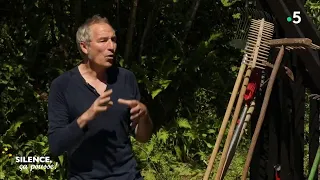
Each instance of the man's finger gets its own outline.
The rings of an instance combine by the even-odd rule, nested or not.
[[[105,111],[112,106],[112,105],[113,104],[111,100],[108,104],[105,105],[107,106],[98,106],[97,109],[99,112]]]
[[[136,106],[134,107],[130,110],[131,115],[132,114],[134,114],[139,112],[140,111],[140,107],[138,106]]]
[[[119,98],[118,101],[118,103],[122,104],[127,105],[131,108],[137,105],[138,104],[136,100],[127,100]]]
[[[99,106],[101,107],[97,107],[97,111],[99,112],[106,111],[108,108],[108,106]]]
[[[112,106],[113,104],[112,100],[111,102],[110,100],[107,104],[107,106]]]
[[[106,98],[102,98],[97,101],[99,101],[99,105],[102,104],[106,103],[112,99],[109,97],[104,97]]]
[[[137,113],[133,115],[129,118],[133,121],[136,121],[137,119],[140,115],[140,113]]]
[[[100,97],[101,98],[107,97],[111,95],[112,93],[112,89],[110,89],[106,91],[101,94]]]
[[[112,106],[113,104],[113,102],[109,99],[110,100],[100,101],[99,106]]]

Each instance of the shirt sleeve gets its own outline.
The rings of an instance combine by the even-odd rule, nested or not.
[[[48,101],[48,134],[49,148],[51,152],[54,156],[59,156],[65,152],[71,150],[80,140],[84,135],[84,130],[80,128],[75,118],[70,124],[70,116],[68,113],[68,106],[64,94],[64,90],[68,82],[64,81],[61,82],[60,78],[60,82],[56,80],[51,84]]]

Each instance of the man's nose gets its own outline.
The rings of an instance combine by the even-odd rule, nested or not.
[[[115,45],[115,44],[110,38],[107,42],[107,49],[113,51],[114,51]]]

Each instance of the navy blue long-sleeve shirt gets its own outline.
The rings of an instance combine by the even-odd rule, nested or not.
[[[76,121],[93,103],[99,95],[94,88],[87,83],[81,75],[77,66],[53,80],[50,88],[48,104],[48,113],[49,123],[48,136],[50,149],[53,155],[58,156],[67,151],[68,163],[68,177],[70,180],[81,179],[85,180],[96,179],[103,180],[108,179],[125,180],[142,179],[140,173],[137,169],[137,163],[133,155],[130,139],[130,136],[134,130],[130,125],[130,109],[125,105],[120,104],[116,101],[120,98],[140,100],[140,95],[136,79],[132,72],[123,68],[117,67],[112,67],[107,70],[107,89],[112,89],[111,99],[114,104],[106,111],[99,114],[96,118],[89,122],[85,128],[80,128]]]

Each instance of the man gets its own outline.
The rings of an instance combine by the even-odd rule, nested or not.
[[[132,134],[139,142],[147,142],[151,136],[153,126],[147,110],[146,106],[140,102],[140,95],[136,79],[134,75],[131,71],[115,66],[114,57],[116,49],[116,38],[114,30],[106,18],[95,15],[84,23],[78,30],[76,36],[78,48],[83,58],[83,62],[76,67],[61,75],[52,82],[49,95],[48,110],[49,125],[48,136],[50,149],[53,155],[58,156],[67,151],[68,163],[68,179],[73,180],[89,180],[93,179],[106,180],[104,179],[127,180],[142,179],[140,173],[137,169],[137,163],[133,156],[130,138]]]

